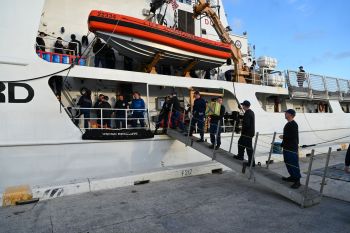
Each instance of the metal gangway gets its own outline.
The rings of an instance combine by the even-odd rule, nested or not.
[[[269,162],[267,163],[267,167],[262,167],[256,166],[253,168],[251,164],[250,167],[246,168],[250,172],[244,172],[244,174],[249,180],[253,180],[268,188],[303,207],[309,207],[320,203],[323,190],[323,185],[321,185],[321,189],[320,192],[308,187],[310,173],[312,165],[313,153],[312,154],[309,166],[308,176],[305,185],[301,185],[300,189],[290,189],[290,183],[282,181],[282,176],[268,169]],[[185,144],[218,162],[238,172],[243,172],[243,165],[244,161],[237,160],[232,157],[235,155],[230,152],[232,147],[233,133],[232,133],[230,151],[219,149],[217,150],[209,148],[209,143],[205,142],[197,143],[195,137],[189,137],[176,130],[168,128],[167,133],[169,136]],[[255,145],[253,149],[253,157],[254,159],[255,149],[257,144],[258,132],[255,138]],[[272,141],[269,159],[270,160],[273,147],[273,143]],[[275,133],[273,141],[274,141],[276,135]]]
[[[341,79],[327,76],[301,72],[288,70],[285,75],[286,77],[286,83],[288,87],[289,93],[291,98],[298,99],[338,100],[342,101],[346,100],[350,100],[350,80]]]

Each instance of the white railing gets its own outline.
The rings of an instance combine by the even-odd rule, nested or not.
[[[308,73],[304,73],[305,80],[298,80],[298,72],[288,70],[286,73],[286,80],[289,91],[292,98],[299,98],[322,99],[336,99],[343,100],[345,99],[350,100],[350,80],[341,79]]]
[[[81,117],[83,114],[84,118],[82,123],[84,127],[78,127],[81,129],[126,129],[135,128],[139,129],[141,128],[146,129],[150,129],[150,123],[147,109],[128,109],[106,108],[92,108],[70,107],[65,107],[66,110],[71,113],[71,119],[79,126]],[[90,116],[85,118],[84,110],[88,111],[88,115]],[[139,120],[141,127],[137,127]],[[117,127],[116,123],[119,123],[119,127]],[[96,117],[91,117],[92,114]],[[117,116],[117,112],[119,112],[118,117]],[[85,126],[87,122],[88,127]],[[115,127],[111,128],[113,124]],[[114,121],[114,124],[111,122]]]

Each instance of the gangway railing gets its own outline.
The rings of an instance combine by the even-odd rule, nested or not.
[[[71,107],[65,107],[66,110],[71,113],[71,118],[74,123],[82,130],[93,129],[108,129],[112,130],[129,129],[150,129],[150,122],[149,115],[147,109],[129,109],[107,108],[93,108]],[[80,120],[82,115],[84,116],[82,126],[81,128],[80,124],[81,124]]]
[[[300,187],[296,189],[287,182],[285,182],[281,175],[269,169],[270,159],[275,146],[276,132],[273,135],[266,168],[260,165],[254,166],[256,149],[258,145],[259,135],[258,131],[254,137],[240,134],[240,137],[248,137],[255,141],[253,146],[251,147],[252,153],[250,160],[250,164],[244,161],[236,160],[231,152],[233,142],[234,130],[231,135],[230,149],[227,151],[219,148],[217,141],[220,128],[220,120],[216,126],[216,132],[211,132],[212,134],[216,133],[214,142],[211,134],[211,139],[212,145],[206,142],[198,140],[198,138],[191,136],[192,119],[195,118],[193,114],[190,114],[190,120],[187,131],[184,126],[180,131],[168,127],[167,132],[168,135],[173,138],[196,150],[214,160],[221,163],[230,168],[236,171],[242,171],[243,175],[249,179],[257,182],[287,198],[297,203],[302,207],[308,207],[320,203],[325,182],[325,175],[326,177],[328,163],[331,152],[331,148],[329,148],[323,178],[319,192],[309,187],[310,175],[315,154],[315,150],[312,150],[307,173],[305,184],[300,184]],[[289,164],[285,162],[287,166],[297,168],[301,173],[299,165]],[[247,168],[249,169],[249,173],[245,173]],[[247,148],[247,146],[239,145]],[[194,119],[198,121],[200,119]]]
[[[320,75],[295,71],[287,70],[285,74],[286,80],[287,85],[289,92],[291,98],[314,99],[319,99],[330,100],[328,99],[337,100],[350,100],[350,81],[348,80],[331,77]]]

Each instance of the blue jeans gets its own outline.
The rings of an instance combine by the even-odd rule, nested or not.
[[[197,115],[193,116],[191,123],[191,127],[190,134],[191,136],[192,134],[195,129],[195,124],[197,124],[198,132],[200,135],[200,137],[203,141],[204,139],[204,122],[205,124],[204,119],[205,121],[204,116],[200,116]]]
[[[301,176],[300,172],[299,163],[298,153],[296,152],[289,151],[283,150],[283,155],[287,170],[291,177],[296,180],[300,180]]]
[[[181,130],[184,130],[184,125],[182,121],[182,119],[180,119],[180,113],[178,111],[174,111],[176,112],[173,112],[171,118],[172,128],[176,128],[176,122],[178,122],[178,125]]]
[[[126,121],[124,117],[123,119],[119,119],[115,120],[116,128],[126,128]],[[117,118],[121,118],[123,117],[118,117],[117,115]]]
[[[134,111],[132,115],[132,118],[136,118],[132,120],[132,127],[135,127],[133,128],[137,127],[137,121],[139,120],[141,127],[145,127],[144,118],[143,120],[144,116],[144,113],[142,112],[136,112]]]
[[[217,123],[211,123],[210,126],[209,130],[210,134],[210,139],[212,144],[215,145],[215,139],[217,131],[218,126]],[[218,134],[216,140],[216,146],[220,146],[221,144],[221,130],[222,132],[221,126],[218,131]]]
[[[104,57],[95,56],[94,61],[94,63],[95,67],[99,67],[100,62],[102,67],[102,68],[106,68],[106,61]]]

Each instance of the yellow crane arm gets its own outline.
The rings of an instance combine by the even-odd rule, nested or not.
[[[205,0],[198,0],[193,9],[194,13],[194,17],[197,18],[198,16],[203,14],[207,16],[211,19],[214,28],[220,38],[222,42],[231,44],[231,53],[233,61],[235,64],[235,81],[241,82],[245,82],[243,75],[249,75],[249,73],[242,71],[242,57],[240,49],[235,46],[234,43],[229,34],[226,30],[218,16],[214,10],[210,7],[210,3]]]

